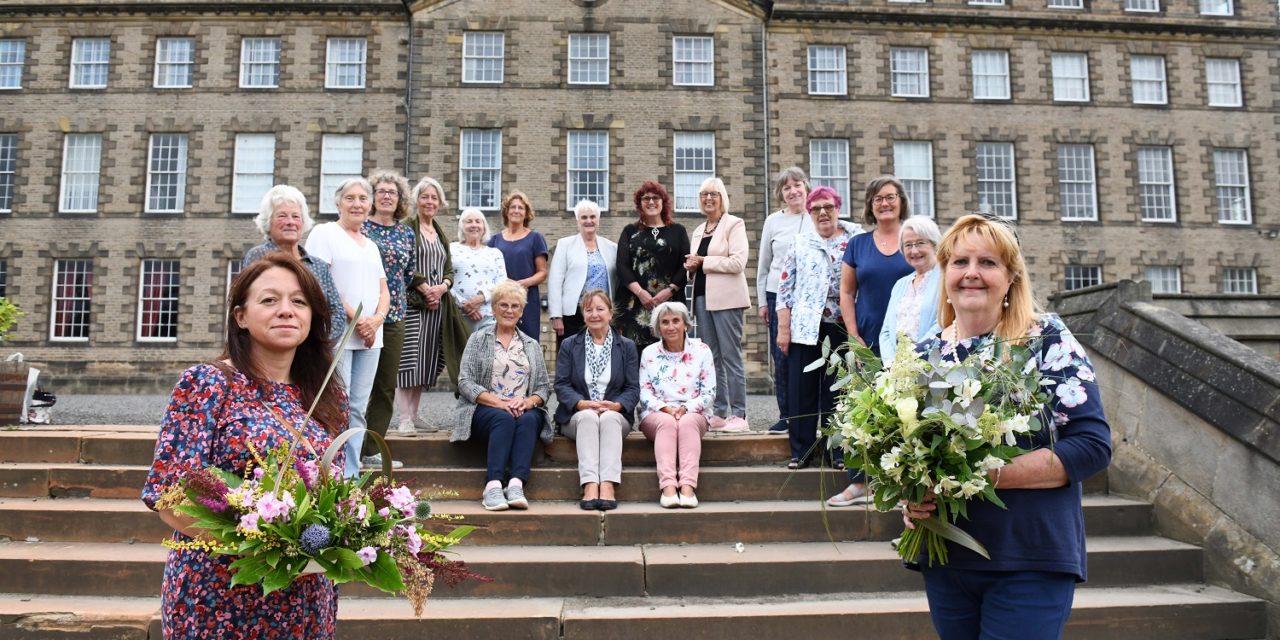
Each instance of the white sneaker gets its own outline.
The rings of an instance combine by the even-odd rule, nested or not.
[[[361,459],[361,464],[362,468],[369,468],[380,469],[383,465],[383,460],[381,454],[377,453],[370,456],[363,456]],[[394,469],[399,469],[403,467],[403,462],[393,459],[390,466]]]
[[[416,433],[416,427],[412,421],[402,420],[398,425],[396,431],[397,435],[412,435]]]

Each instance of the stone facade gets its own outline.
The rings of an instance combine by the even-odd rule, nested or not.
[[[1202,16],[1192,0],[1160,1],[1156,13],[1125,12],[1125,0],[1082,1],[1079,9],[1057,9],[1026,0],[980,5],[958,0],[892,2],[696,0],[424,1],[414,2],[71,2],[48,7],[29,1],[0,5],[0,41],[23,42],[20,88],[0,89],[0,136],[12,134],[12,204],[0,216],[2,292],[28,311],[8,344],[70,384],[164,388],[180,368],[219,351],[229,268],[259,238],[249,213],[233,212],[237,134],[274,134],[273,181],[295,184],[319,210],[325,135],[359,136],[362,168],[389,167],[440,179],[453,209],[462,204],[465,132],[497,131],[500,192],[529,193],[549,243],[572,232],[569,135],[599,131],[607,142],[607,209],[600,232],[614,238],[632,217],[631,193],[644,179],[656,179],[675,192],[677,139],[687,135],[713,140],[714,173],[726,181],[733,212],[743,215],[753,236],[777,205],[768,180],[791,164],[841,181],[856,201],[867,179],[896,171],[895,142],[929,142],[930,193],[940,224],[988,204],[979,192],[978,145],[1012,143],[1017,223],[1040,297],[1065,286],[1068,267],[1096,267],[1102,283],[1142,277],[1147,266],[1177,266],[1183,293],[1220,293],[1224,270],[1252,270],[1259,294],[1276,292],[1277,174],[1280,164],[1280,51],[1276,4],[1265,0],[1234,0],[1231,17]],[[92,258],[93,284],[86,341],[52,341],[50,321],[56,259]],[[138,338],[140,270],[144,259],[178,260],[177,340],[156,343]],[[149,141],[153,134],[186,134],[185,200],[176,212],[148,213]],[[97,200],[90,213],[62,213],[66,137],[86,133],[102,135]],[[1137,153],[1149,147],[1168,147],[1173,169],[1173,221],[1142,221]],[[1094,209],[1086,221],[1063,221],[1059,153],[1062,144],[1092,154]],[[1243,150],[1247,159],[1249,216],[1242,223],[1220,223],[1214,150]],[[326,89],[326,41],[362,38],[366,48],[362,89]],[[110,39],[106,88],[69,88],[74,38]],[[279,39],[279,81],[273,88],[243,88],[240,76],[245,38]],[[155,88],[157,41],[165,37],[194,41],[190,88]],[[474,82],[466,76],[465,43],[479,33],[502,35],[501,82]],[[1167,105],[1133,105],[1132,56],[1163,58]],[[1088,101],[1054,100],[1053,56],[1065,52],[1085,55]],[[581,84],[571,77],[571,38],[608,36],[600,84]],[[1208,59],[1239,60],[1241,107],[1209,107]],[[974,99],[975,52],[993,52],[1007,61],[1008,98]],[[928,97],[902,97],[894,77],[894,50],[925,51]],[[710,42],[706,82],[686,83],[674,60],[673,38]],[[748,375],[763,388],[765,327],[747,322]],[[839,149],[834,174],[812,162],[814,143]],[[817,76],[845,89],[811,91],[810,74]],[[810,47],[838,55],[810,68]],[[692,230],[702,217],[686,211],[677,220]]]

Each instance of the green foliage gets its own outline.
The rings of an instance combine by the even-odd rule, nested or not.
[[[17,322],[18,318],[23,317],[24,313],[18,306],[5,297],[0,297],[0,343],[5,340],[9,332]]]

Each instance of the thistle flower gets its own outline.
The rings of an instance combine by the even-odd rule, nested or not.
[[[430,503],[425,500],[418,501],[414,507],[414,517],[418,519],[426,519],[431,517],[432,511]]]
[[[310,525],[304,529],[299,537],[299,543],[303,551],[310,555],[315,555],[330,544],[332,538],[330,530],[323,525],[317,523]]]

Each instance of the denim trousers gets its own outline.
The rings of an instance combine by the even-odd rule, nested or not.
[[[348,429],[363,429],[367,426],[366,411],[380,356],[381,347],[357,350],[345,349],[340,353],[337,373],[347,386],[349,414]],[[354,477],[360,474],[362,448],[365,437],[363,432],[347,440],[343,448],[345,453],[344,472],[345,477]]]
[[[788,391],[789,379],[788,356],[782,353],[776,345],[778,321],[776,309],[777,294],[773,292],[766,292],[766,300],[768,316],[769,351],[773,365],[773,375],[775,398],[779,413],[779,420],[785,420],[789,417]]]
[[[472,419],[472,434],[487,441],[487,459],[486,482],[505,480],[507,468],[512,478],[518,478],[523,482],[528,482],[534,448],[541,428],[544,415],[541,410],[529,410],[517,418],[504,410],[482,405],[477,407]]]
[[[931,619],[941,640],[1056,640],[1060,638],[1071,610],[1076,582],[1075,576],[1067,573],[1032,571],[983,571],[942,567],[932,568],[922,567]]]

